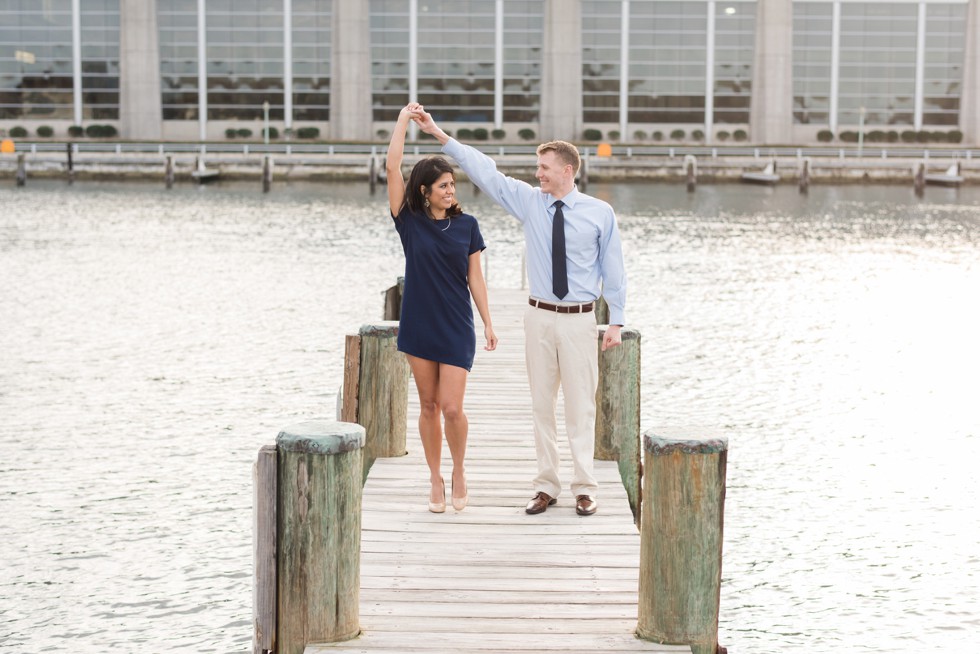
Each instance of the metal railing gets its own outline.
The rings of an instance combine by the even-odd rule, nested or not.
[[[669,145],[612,145],[612,156],[616,158],[653,157],[682,158],[687,155],[703,158],[746,157],[765,159],[774,157],[851,159],[855,158],[950,159],[967,159],[980,158],[980,149],[960,146],[932,147],[867,147],[850,146],[763,147],[735,145],[725,146]],[[73,153],[158,154],[261,154],[294,155],[298,154],[333,155],[383,155],[387,149],[385,145],[356,143],[254,143],[216,142],[202,143],[180,142],[82,142],[18,141],[16,151],[29,153],[65,152],[68,145],[72,146]],[[469,143],[490,156],[524,155],[531,156],[535,155],[536,145]],[[437,153],[442,150],[436,142],[406,145],[406,155],[420,155]],[[595,157],[597,146],[583,144],[579,149],[586,157]]]

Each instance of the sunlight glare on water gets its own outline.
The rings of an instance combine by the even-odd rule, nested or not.
[[[381,193],[371,198],[365,184],[279,184],[266,196],[254,184],[201,188],[32,181],[26,188],[0,190],[0,503],[6,522],[0,546],[0,640],[10,652],[158,652],[177,647],[197,652],[249,652],[251,631],[251,465],[257,450],[286,424],[313,416],[332,415],[342,375],[344,334],[381,317],[382,293],[401,273],[404,260]],[[980,439],[980,189],[929,189],[921,201],[904,187],[812,187],[806,197],[789,188],[702,186],[690,195],[680,185],[594,184],[588,190],[616,206],[630,279],[627,322],[642,333],[642,429],[702,423],[725,433],[730,441],[720,641],[737,652],[938,652],[971,649],[980,630],[980,485],[976,475]],[[490,288],[520,286],[521,226],[485,197],[460,184],[462,204],[482,221]]]

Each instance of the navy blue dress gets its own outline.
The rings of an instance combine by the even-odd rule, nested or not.
[[[405,280],[398,339],[398,350],[413,356],[471,370],[475,352],[475,332],[468,278],[469,255],[486,248],[476,218],[465,213],[445,220],[436,221],[423,214],[414,212],[406,206],[394,220],[406,257]]]

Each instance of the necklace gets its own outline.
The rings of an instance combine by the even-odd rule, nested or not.
[[[451,216],[447,215],[444,219],[447,223],[446,227],[440,229],[440,231],[444,231],[448,230],[451,225]],[[438,223],[441,219],[437,219],[429,212],[427,212],[430,218],[433,222]]]

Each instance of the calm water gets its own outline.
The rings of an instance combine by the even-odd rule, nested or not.
[[[43,183],[16,190],[8,179],[0,194],[0,641],[9,652],[245,652],[251,645],[251,465],[257,449],[293,420],[332,413],[342,374],[343,334],[379,317],[383,291],[401,272],[402,256],[381,195],[369,197],[365,184],[278,185],[265,197],[256,184],[207,188]],[[980,626],[980,392],[980,189],[929,190],[921,201],[904,187],[813,187],[806,198],[792,188],[702,187],[690,197],[680,185],[593,185],[589,191],[614,203],[620,217],[630,279],[628,322],[643,334],[643,426],[698,424],[718,426],[731,438],[720,640],[737,652],[972,652]],[[517,222],[462,186],[463,205],[482,219],[492,287],[518,287],[521,237]]]

